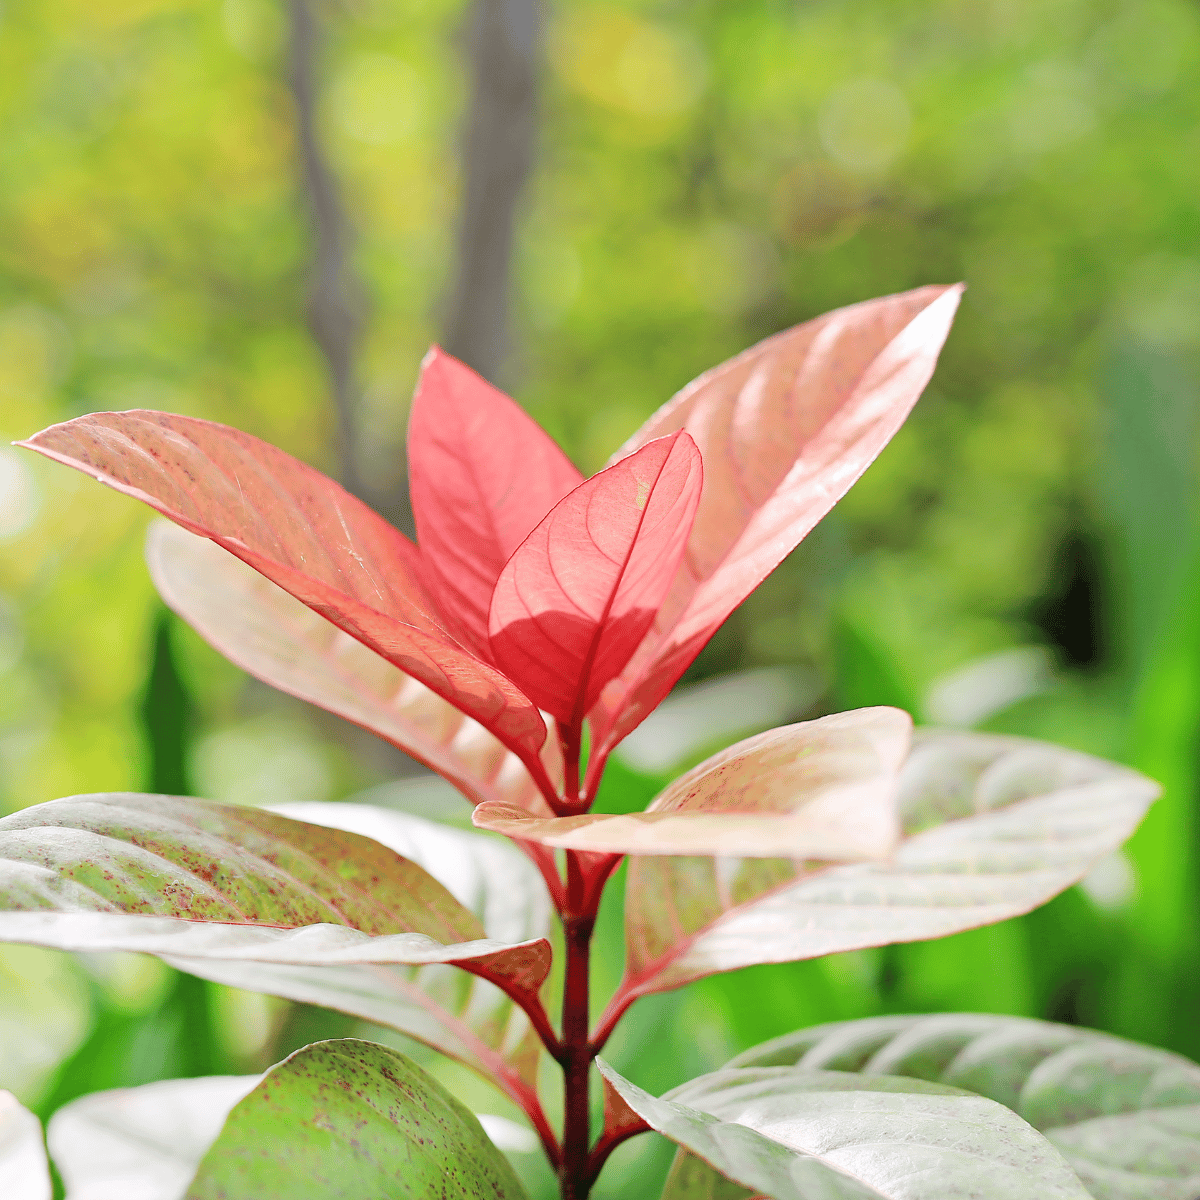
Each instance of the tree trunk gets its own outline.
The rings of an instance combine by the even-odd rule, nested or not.
[[[312,229],[312,262],[308,296],[308,324],[325,360],[337,417],[341,482],[351,493],[363,494],[358,441],[356,356],[365,317],[365,299],[353,276],[350,261],[352,232],[336,181],[319,140],[316,124],[317,73],[323,35],[311,0],[288,0],[289,32],[287,51],[287,79],[295,107],[302,187]]]
[[[472,94],[464,147],[464,202],[458,242],[458,272],[445,327],[445,348],[493,382],[502,374],[510,350],[508,321],[515,212],[533,164],[536,126],[537,68],[542,14],[540,0],[475,0],[469,46],[472,81]]]

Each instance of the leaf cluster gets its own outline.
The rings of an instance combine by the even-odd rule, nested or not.
[[[842,1196],[1018,1195],[1035,1180],[1045,1196],[1106,1196],[1021,1104],[959,1074],[887,1068],[881,1043],[840,1071],[800,1035],[655,1100],[605,1066],[604,1124],[592,1137],[592,1069],[619,1020],[638,998],[741,967],[940,936],[1024,913],[1063,890],[1130,835],[1158,791],[1144,776],[1089,756],[1018,738],[918,730],[898,708],[864,708],[781,727],[723,749],[666,786],[641,814],[590,813],[611,753],[657,706],[718,626],[850,487],[904,420],[933,371],[960,289],[927,288],[838,311],[773,337],[696,380],[658,412],[604,470],[585,480],[515,403],[436,348],[425,361],[409,430],[416,545],[321,473],[251,436],[209,422],[157,412],[97,413],[42,431],[23,444],[147,503],[173,522],[154,528],[146,555],[162,597],[218,649],[254,675],[367,727],[445,776],[475,805],[472,832],[358,804],[239,809],[184,797],[101,794],[56,800],[0,819],[0,938],[68,950],[140,950],[205,978],[337,1009],[418,1038],[490,1079],[525,1115],[569,1200],[584,1200],[615,1147],[652,1128],[687,1150],[666,1187],[669,1197],[725,1194],[732,1184],[781,1200]],[[184,1151],[164,1137],[170,1177],[196,1196],[519,1195],[522,1186],[475,1118],[409,1059],[384,1046],[348,1041],[311,1044],[259,1079],[169,1085],[182,1122],[193,1104],[206,1111]],[[592,1026],[591,942],[605,884],[626,857],[624,977]],[[56,1116],[49,1138],[65,1178],[77,1169],[71,1122],[121,1129],[150,1093],[88,1096]],[[942,1032],[889,1025],[845,1032],[976,1053],[977,1025],[950,1022]],[[1055,1036],[1026,1029],[1000,1056],[1009,1073],[1031,1067],[1024,1041],[1056,1050]],[[30,1172],[28,1115],[9,1107],[14,1145]],[[562,1070],[561,1120],[547,1104],[544,1066]],[[109,1138],[115,1180],[132,1178]]]

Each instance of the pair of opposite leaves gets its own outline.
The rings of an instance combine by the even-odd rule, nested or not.
[[[23,444],[142,500],[194,534],[209,538],[480,724],[521,760],[544,794],[552,788],[540,755],[547,736],[542,711],[571,727],[588,717],[596,764],[658,704],[718,626],[833,506],[899,428],[931,375],[962,290],[934,286],[841,309],[769,339],[696,380],[647,422],[606,469],[585,481],[546,434],[513,402],[441,351],[427,357],[409,420],[410,477],[419,549],[365,505],[318,472],[252,436],[208,422],[153,412],[97,413],[51,427]]]

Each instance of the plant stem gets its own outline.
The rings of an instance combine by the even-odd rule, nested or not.
[[[651,1127],[643,1121],[641,1124],[631,1125],[621,1129],[606,1132],[600,1137],[592,1151],[589,1160],[589,1177],[593,1182],[598,1176],[608,1158],[615,1149],[629,1139],[642,1133],[650,1131]]]
[[[582,726],[580,721],[561,727],[560,734],[563,754],[564,772],[563,798],[569,812],[578,812],[582,804],[580,786],[580,761],[582,750]]]
[[[564,1123],[559,1175],[562,1200],[586,1200],[591,1184],[589,1109],[589,1082],[593,1055],[589,1042],[590,947],[596,915],[592,913],[566,917],[563,922],[566,953],[560,1056],[564,1077]],[[575,854],[567,854],[568,894],[579,894],[583,888],[582,869]]]

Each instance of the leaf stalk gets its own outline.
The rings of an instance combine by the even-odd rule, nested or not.
[[[595,922],[595,913],[566,919],[563,923],[566,954],[562,1015],[562,1031],[559,1060],[564,1074],[564,1123],[559,1175],[562,1200],[586,1200],[594,1178],[591,1174],[589,1088],[591,1066],[594,1056],[588,1038],[590,986],[590,951]],[[567,854],[568,893],[584,887],[583,869],[576,854]]]

